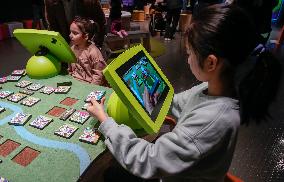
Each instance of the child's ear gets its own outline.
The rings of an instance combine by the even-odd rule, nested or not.
[[[215,55],[211,54],[206,58],[205,63],[205,68],[208,72],[212,72],[212,71],[216,70],[218,63],[219,60],[218,59]]]
[[[86,34],[84,34],[84,38],[87,42],[89,38],[88,39],[89,35],[88,33]]]

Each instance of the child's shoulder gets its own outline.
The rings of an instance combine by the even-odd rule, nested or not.
[[[87,51],[89,55],[97,58],[98,59],[103,59],[103,57],[99,48],[94,44],[90,44],[87,49]]]

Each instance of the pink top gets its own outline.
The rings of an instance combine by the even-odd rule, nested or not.
[[[107,85],[106,81],[103,75],[102,71],[106,66],[107,65],[103,58],[103,57],[100,51],[95,45],[96,44],[90,44],[86,49],[82,50],[77,47],[78,46],[71,46],[71,48],[75,55],[77,59],[77,61],[78,62],[69,64],[69,66],[68,70],[70,75],[79,80],[98,85]]]

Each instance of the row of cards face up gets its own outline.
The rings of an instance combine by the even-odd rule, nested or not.
[[[40,99],[35,97],[34,97],[29,96],[28,98],[26,94],[18,93],[13,94],[13,92],[9,91],[0,91],[0,98],[2,98],[2,99],[7,97],[7,101],[8,100],[12,102],[15,102],[16,103],[22,100],[21,104],[28,106],[32,106],[40,101]]]
[[[54,92],[55,93],[68,93],[71,88],[71,86],[60,86],[56,88],[51,87],[49,86],[45,86],[41,84],[37,83],[32,83],[31,81],[25,80],[21,80],[23,81],[18,82],[15,86],[22,88],[28,87],[25,89],[32,91],[36,91],[40,89],[41,89],[40,92],[48,95]]]
[[[6,77],[1,77],[0,80],[0,84],[4,83],[8,81],[13,81],[11,82],[15,81],[19,81],[22,77],[22,76],[26,75],[26,71],[24,69],[22,70],[14,70],[11,75],[10,75]]]
[[[84,129],[83,133],[79,138],[80,141],[89,143],[94,144],[96,143],[100,135],[96,129],[87,127],[89,128]],[[64,125],[54,132],[54,134],[65,138],[71,138],[74,133],[78,130],[78,127],[74,126],[70,124],[64,124]],[[53,121],[53,119],[45,116],[39,115],[41,116],[36,117],[29,125],[36,128],[41,129],[43,129],[49,124]],[[31,114],[19,113],[17,113],[15,117],[13,117],[9,123],[11,125],[24,125],[32,116]],[[76,112],[73,119],[72,118],[71,116],[70,121],[71,119],[75,121],[77,116]]]
[[[65,94],[69,92],[71,88],[71,86],[60,86],[56,88],[48,86],[45,86],[39,83],[33,83],[30,81],[26,80],[22,80],[15,85],[16,87],[25,88],[22,92],[22,93],[30,95],[32,95],[34,91],[36,91],[40,90],[41,93],[48,94],[48,95],[54,92],[55,93],[63,93]],[[0,82],[1,80],[3,78],[0,78]]]
[[[75,122],[79,124],[83,124],[88,120],[90,116],[88,112],[82,111],[76,111],[72,109],[70,109],[66,111],[61,115],[60,119],[66,121],[68,117],[70,117],[69,121]],[[11,120],[9,123],[9,124],[14,125],[25,125],[26,122],[31,118],[31,114],[19,113],[17,113]],[[42,129],[48,124],[52,121],[52,119],[44,116],[39,115],[34,121],[35,121],[35,125],[31,125],[39,129]],[[0,112],[6,111],[5,110],[5,108],[0,107]],[[41,124],[37,126],[36,123],[40,123]],[[71,112],[69,111],[72,110]]]

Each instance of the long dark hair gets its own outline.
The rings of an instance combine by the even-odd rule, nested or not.
[[[95,40],[96,34],[97,36],[98,30],[99,28],[97,23],[90,19],[84,17],[76,16],[73,21],[73,23],[75,23],[77,25],[84,35],[88,34],[88,40],[91,41]]]
[[[257,49],[257,34],[253,23],[247,14],[241,9],[232,5],[217,4],[204,8],[194,15],[187,32],[188,39],[188,43],[191,49],[197,57],[200,67],[203,67],[204,62],[203,62],[208,55],[213,54],[224,60],[224,66],[220,75],[225,84],[235,87],[236,96],[239,100],[240,104],[241,123],[247,123],[251,120],[259,121],[268,115],[268,107],[276,94],[280,77],[280,64],[273,55],[262,46]],[[242,66],[247,64],[249,66]]]

